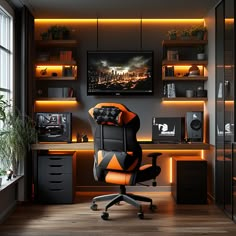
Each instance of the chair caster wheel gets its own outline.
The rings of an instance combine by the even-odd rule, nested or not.
[[[143,212],[140,212],[136,215],[138,215],[139,219],[144,219],[144,215]]]
[[[150,205],[149,209],[152,211],[156,210],[158,208],[154,205]]]
[[[110,215],[106,212],[103,212],[101,216],[102,219],[104,220],[108,220],[109,216]]]
[[[90,208],[92,209],[90,210],[96,211],[98,206],[96,205],[98,204],[93,203]]]

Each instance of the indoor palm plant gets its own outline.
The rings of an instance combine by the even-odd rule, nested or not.
[[[19,166],[21,162],[26,156],[30,148],[31,143],[35,142],[37,134],[36,131],[33,120],[29,117],[22,114],[16,109],[13,110],[11,106],[7,111],[4,111],[4,118],[1,130],[0,131],[0,161],[3,167],[8,170],[9,169],[13,169],[13,175],[17,175]]]

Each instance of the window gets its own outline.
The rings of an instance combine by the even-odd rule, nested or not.
[[[9,13],[4,7],[3,8],[1,3],[2,3],[6,5],[3,1],[0,0],[0,95],[4,95],[4,99],[8,101],[8,103],[13,102],[12,100],[13,96],[13,17]],[[0,130],[2,126],[3,125],[1,121],[0,123]],[[0,162],[0,169],[2,164]]]
[[[5,99],[9,101],[13,99],[12,98],[13,92],[12,94],[13,86],[13,28],[12,17],[4,8],[0,6],[0,95],[4,95]]]

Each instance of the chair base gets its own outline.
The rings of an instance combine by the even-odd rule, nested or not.
[[[140,214],[141,212],[142,214],[142,206],[136,201],[149,202],[150,202],[150,209],[153,209],[152,199],[147,197],[142,196],[128,193],[126,193],[126,189],[125,186],[121,185],[120,188],[120,193],[116,194],[110,194],[98,196],[93,198],[92,203],[94,205],[96,201],[105,201],[110,200],[110,201],[105,207],[105,212],[112,206],[122,201],[126,202],[138,208]],[[92,206],[91,208],[93,209]]]

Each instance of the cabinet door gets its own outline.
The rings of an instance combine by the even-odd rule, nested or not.
[[[223,1],[216,7],[216,186],[216,203],[231,217],[234,209],[234,195],[232,195],[234,188],[234,154],[232,151],[232,144],[235,140],[234,129],[235,112],[234,107],[235,92],[234,83],[235,74],[234,70],[235,66],[235,50],[234,46],[235,42],[234,23],[234,1],[230,0],[231,1]]]

